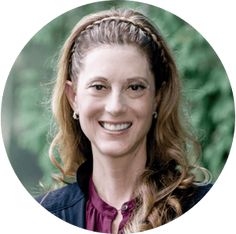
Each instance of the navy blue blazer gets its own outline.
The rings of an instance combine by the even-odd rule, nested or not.
[[[69,223],[82,228],[86,228],[86,219],[85,221],[86,213],[86,205],[87,197],[88,179],[83,178],[86,174],[90,174],[92,172],[83,164],[79,169],[77,173],[77,182],[66,186],[56,190],[46,193],[48,194],[37,197],[36,200],[45,208],[50,212],[59,218]],[[202,199],[205,194],[209,191],[213,184],[208,184],[203,186],[193,186],[190,188],[185,190],[177,191],[177,194],[180,193],[182,198],[181,201],[182,208],[183,214],[190,209],[198,202]],[[89,176],[86,177],[89,178]]]

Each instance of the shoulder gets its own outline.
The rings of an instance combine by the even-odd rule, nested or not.
[[[182,206],[183,213],[187,212],[190,209],[202,199],[208,192],[211,188],[212,188],[213,184],[206,184],[204,185],[194,185],[187,189],[186,190],[182,190],[182,192],[179,192],[181,202]]]
[[[53,191],[50,191],[43,195],[39,196],[35,198],[37,202],[38,202],[45,208],[51,212],[55,212],[64,209],[71,207],[80,202],[84,201],[85,197],[84,193],[81,190],[78,184],[77,183],[73,183],[60,188]]]

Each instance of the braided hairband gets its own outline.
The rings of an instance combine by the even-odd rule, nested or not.
[[[94,23],[90,24],[83,29],[80,33],[81,34],[82,34],[86,31],[93,28],[93,27],[102,23],[102,22],[109,21],[116,21],[124,22],[128,24],[131,24],[136,27],[140,29],[153,40],[159,49],[160,51],[160,55],[162,63],[168,66],[167,60],[165,54],[165,52],[162,45],[160,41],[156,35],[150,28],[146,27],[139,23],[131,20],[124,17],[116,16],[109,16],[93,22]],[[75,51],[78,44],[78,38],[80,37],[77,37],[77,40],[75,40],[73,47],[71,51],[69,63],[71,63],[72,58],[74,51]]]

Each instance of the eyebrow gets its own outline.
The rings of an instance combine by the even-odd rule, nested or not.
[[[130,77],[124,80],[130,82],[139,80],[143,81],[148,84],[149,84],[149,82],[147,78],[139,76],[133,76],[135,77]],[[106,82],[110,80],[111,79],[101,76],[98,76],[94,77],[88,78],[87,83],[91,83],[91,82],[99,80],[106,81]]]
[[[150,83],[147,78],[141,77],[131,77],[133,78],[128,78],[127,81],[131,81],[130,82],[139,80],[143,81],[147,84],[149,84]]]

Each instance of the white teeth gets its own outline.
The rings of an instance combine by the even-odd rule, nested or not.
[[[127,129],[131,126],[131,123],[124,123],[118,124],[114,124],[103,122],[102,125],[105,129],[112,131],[119,131]]]

